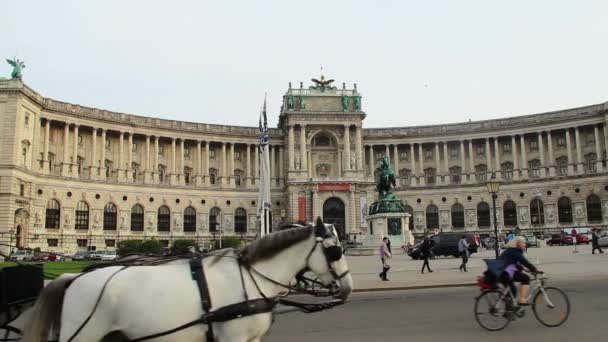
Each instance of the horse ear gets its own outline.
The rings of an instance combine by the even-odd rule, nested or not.
[[[325,226],[321,218],[319,217],[318,217],[316,222],[315,229],[315,236],[320,237],[325,236],[326,230]]]

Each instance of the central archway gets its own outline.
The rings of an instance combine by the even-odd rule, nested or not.
[[[343,201],[337,198],[333,197],[326,200],[323,206],[323,219],[325,223],[329,223],[334,225],[339,236],[340,240],[345,240],[346,236],[345,225],[345,206]]]

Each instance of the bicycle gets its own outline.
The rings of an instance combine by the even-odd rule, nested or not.
[[[496,288],[482,290],[482,292],[475,300],[475,318],[479,325],[485,329],[491,331],[498,331],[504,329],[510,322],[519,318],[523,318],[525,314],[525,307],[519,307],[509,285],[500,285]],[[570,312],[570,302],[565,292],[558,288],[545,286],[547,277],[538,277],[539,273],[533,273],[533,277],[530,284],[531,288],[528,301],[535,316],[538,321],[545,326],[550,327],[557,327],[561,325],[568,319]],[[497,323],[491,326],[492,321]],[[490,321],[484,321],[486,317]]]

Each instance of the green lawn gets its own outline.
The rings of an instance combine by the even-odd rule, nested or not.
[[[82,271],[82,269],[94,263],[90,261],[59,261],[57,262],[20,262],[20,264],[42,264],[44,267],[44,271],[46,276],[55,277],[60,275],[64,273],[78,273]],[[18,265],[14,262],[9,262],[0,262],[0,269],[5,267]]]

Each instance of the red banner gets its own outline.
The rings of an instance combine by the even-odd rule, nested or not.
[[[298,200],[298,221],[301,222],[306,222],[306,197],[299,197]]]
[[[351,189],[351,184],[319,184],[318,186],[318,190],[321,191],[350,191]]]

